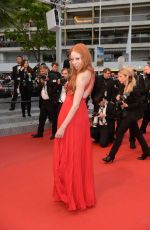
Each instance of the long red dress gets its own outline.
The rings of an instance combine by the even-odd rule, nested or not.
[[[84,209],[94,206],[95,202],[94,186],[93,179],[93,167],[91,145],[90,130],[90,126],[87,107],[84,99],[82,99],[79,108],[70,122],[67,127],[64,134],[63,138],[56,138],[54,144],[54,188],[53,193],[55,201],[63,201],[67,206],[69,210],[73,210]],[[58,119],[58,129],[66,117],[72,105],[73,101],[73,96],[68,93],[60,111]]]

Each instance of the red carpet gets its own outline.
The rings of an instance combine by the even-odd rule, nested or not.
[[[0,230],[63,230],[79,230],[83,229],[90,230],[150,230],[150,158],[144,161],[139,161],[136,159],[141,153],[141,149],[136,141],[137,146],[136,150],[129,150],[128,133],[126,136],[113,164],[106,165],[100,159],[107,154],[110,147],[103,149],[93,143],[94,169],[95,183],[97,202],[96,207],[83,212],[68,212],[62,204],[54,202],[52,198],[52,190],[53,178],[52,169],[53,147],[53,141],[49,141],[49,132],[46,131],[44,138],[36,139],[31,138],[30,134],[19,135],[7,137],[0,137],[0,226]],[[150,128],[145,136],[150,146]]]

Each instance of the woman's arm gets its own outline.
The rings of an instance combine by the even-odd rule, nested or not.
[[[56,135],[55,136],[56,138],[60,138],[63,137],[65,130],[71,120],[75,114],[79,107],[81,100],[83,97],[85,88],[89,81],[91,76],[91,73],[88,71],[83,72],[85,73],[80,73],[77,77],[76,84],[76,88],[73,100],[73,103],[70,110],[65,119],[58,130],[57,131]]]

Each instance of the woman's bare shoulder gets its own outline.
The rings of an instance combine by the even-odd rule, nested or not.
[[[77,77],[77,81],[81,81],[88,82],[90,80],[91,76],[92,76],[90,71],[89,70],[85,70],[84,72],[78,74]]]

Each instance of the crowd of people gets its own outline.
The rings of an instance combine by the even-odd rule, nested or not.
[[[43,137],[44,127],[47,118],[52,122],[52,134],[50,139],[54,139],[54,190],[53,194],[56,201],[62,201],[68,206],[69,210],[85,209],[95,205],[95,200],[93,176],[91,148],[91,139],[102,147],[112,144],[109,154],[102,159],[105,163],[113,162],[123,139],[125,133],[129,128],[129,142],[132,149],[136,148],[136,138],[140,144],[142,151],[142,155],[138,157],[138,160],[145,160],[150,154],[150,149],[143,135],[146,131],[148,125],[150,121],[150,66],[146,65],[143,70],[143,73],[137,73],[132,67],[125,67],[119,70],[117,76],[114,76],[109,68],[105,68],[100,76],[95,74],[90,53],[85,44],[77,44],[71,48],[68,54],[68,59],[64,63],[63,68],[59,74],[57,63],[52,63],[50,70],[45,64],[38,65],[33,69],[30,68],[27,60],[23,60],[22,57],[17,57],[17,65],[13,67],[12,78],[14,81],[14,90],[10,110],[14,110],[19,91],[21,95],[21,101],[22,117],[26,116],[25,110],[27,109],[28,116],[31,116],[31,102],[32,80],[36,79],[39,90],[39,105],[40,111],[38,128],[36,133],[31,135],[34,138]],[[92,120],[89,119],[88,112],[88,101],[90,97],[94,106]],[[142,122],[138,121],[142,118]]]
[[[114,140],[118,134],[121,139],[121,135],[119,132],[122,122],[125,127],[126,120],[128,119],[130,124],[126,125],[128,126],[130,135],[129,134],[130,148],[136,148],[135,140],[136,133],[133,127],[133,119],[136,119],[136,123],[140,119],[142,119],[142,123],[140,127],[140,133],[146,133],[147,126],[150,121],[150,66],[146,65],[144,68],[143,73],[137,74],[137,72],[132,68],[127,67],[122,69],[123,73],[119,70],[117,78],[111,78],[111,70],[108,68],[104,68],[102,76],[97,76],[92,94],[92,97],[94,104],[93,124],[91,128],[91,132],[92,136],[100,145],[104,147]],[[101,145],[101,136],[105,136],[105,143]],[[132,89],[125,89],[130,86]],[[116,130],[115,128],[114,121],[116,125]],[[126,79],[122,77],[125,75]],[[117,137],[115,141],[118,141]]]
[[[11,77],[14,83],[13,92],[10,108],[9,111],[15,110],[15,107],[17,100],[19,94],[21,97],[21,105],[22,117],[26,118],[26,110],[29,117],[31,116],[31,97],[33,89],[33,81],[36,81],[39,98],[39,110],[40,108],[39,123],[37,133],[32,135],[33,138],[43,137],[44,127],[47,117],[51,121],[52,125],[52,135],[49,139],[54,139],[57,128],[57,119],[59,111],[63,102],[65,98],[65,88],[69,74],[69,68],[63,68],[59,74],[58,67],[58,63],[53,62],[50,69],[45,63],[39,64],[32,68],[29,65],[28,60],[24,60],[21,56],[17,56],[16,61],[17,65],[13,67]]]

